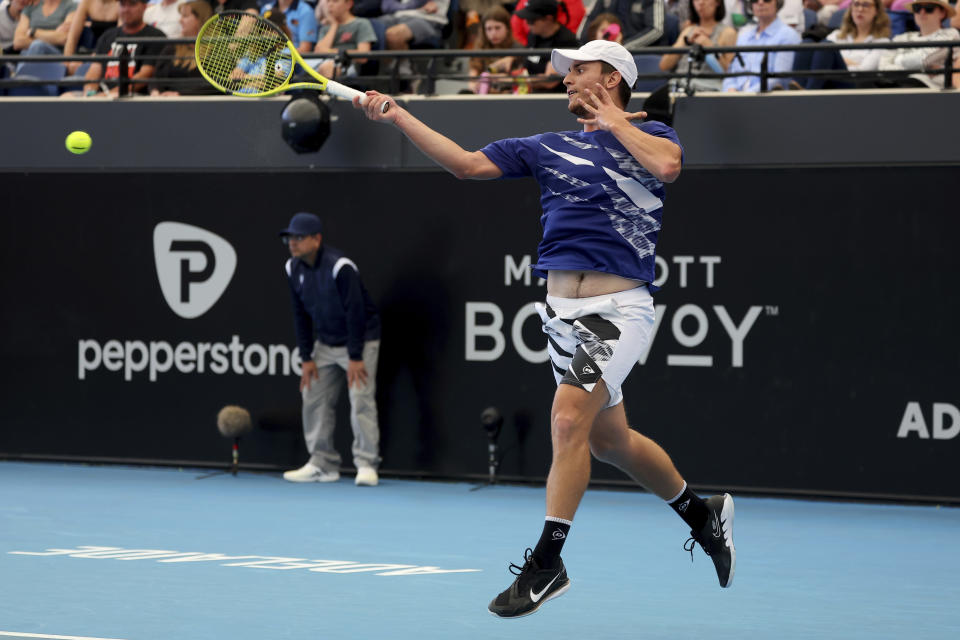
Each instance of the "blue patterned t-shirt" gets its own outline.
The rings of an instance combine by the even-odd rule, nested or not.
[[[538,248],[538,261],[532,268],[536,276],[545,277],[548,270],[575,270],[605,272],[648,283],[654,280],[656,242],[661,225],[664,194],[663,184],[637,161],[611,133],[600,130],[591,132],[576,131],[539,134],[531,137],[506,139],[491,143],[481,150],[503,173],[504,178],[533,176],[540,184],[543,236]],[[680,146],[676,131],[662,123],[651,121],[635,125],[648,134],[668,139]]]

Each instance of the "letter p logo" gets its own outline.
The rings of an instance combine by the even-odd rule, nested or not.
[[[236,252],[226,240],[215,234],[195,226],[173,222],[162,222],[155,227],[153,239],[156,267],[162,293],[170,308],[180,317],[191,319],[203,315],[217,302],[229,284],[236,267]]]

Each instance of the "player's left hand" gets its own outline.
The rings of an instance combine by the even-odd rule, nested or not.
[[[354,384],[357,383],[361,386],[365,386],[367,384],[368,374],[363,361],[348,360],[347,376],[348,388],[353,388]]]
[[[578,98],[580,104],[594,117],[590,118],[578,118],[578,122],[582,124],[590,124],[602,130],[609,131],[618,124],[626,123],[632,120],[645,118],[647,113],[643,111],[630,113],[623,110],[614,104],[607,91],[600,83],[596,83],[596,90],[584,89],[588,99]]]

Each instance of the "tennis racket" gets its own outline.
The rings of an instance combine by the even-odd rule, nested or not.
[[[302,58],[284,32],[271,22],[257,15],[240,11],[225,11],[212,17],[204,23],[197,36],[195,54],[198,68],[205,79],[222,92],[239,97],[260,97],[274,95],[291,89],[315,89],[350,101],[359,95],[361,105],[366,101],[366,94],[322,76]],[[297,65],[313,77],[317,82],[291,82]],[[380,111],[386,112],[390,104],[385,102]]]

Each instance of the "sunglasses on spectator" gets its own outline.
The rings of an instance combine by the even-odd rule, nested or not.
[[[300,242],[309,236],[303,235],[288,234],[281,237],[282,244],[288,245],[292,241]]]
[[[936,4],[914,4],[911,11],[915,14],[924,13],[933,14],[936,10],[941,8],[941,6]]]

